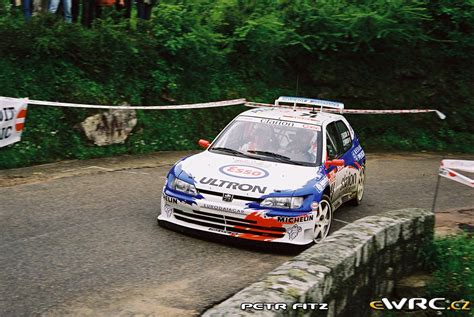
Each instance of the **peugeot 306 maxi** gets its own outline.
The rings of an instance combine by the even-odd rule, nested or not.
[[[161,204],[161,213],[158,217],[158,224],[168,228],[196,233],[208,232],[237,238],[283,244],[307,245],[314,242],[318,243],[328,235],[335,210],[344,202],[350,201],[359,205],[364,195],[365,155],[352,128],[342,115],[323,112],[323,108],[343,109],[343,104],[321,100],[293,97],[280,97],[272,107],[261,107],[244,112],[236,117],[217,137],[211,144],[203,139],[198,143],[207,150],[183,159],[176,163],[170,171],[163,189]],[[298,108],[302,104],[310,107]]]

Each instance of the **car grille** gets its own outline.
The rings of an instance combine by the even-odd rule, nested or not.
[[[261,202],[262,200],[258,198],[249,197],[247,196],[233,195],[233,199],[243,200],[246,201]],[[224,193],[207,190],[200,189],[196,189],[201,193],[215,196],[222,197]]]
[[[180,209],[174,208],[174,215],[176,219],[186,222],[198,225],[239,233],[244,233],[270,237],[281,238],[285,235],[286,229],[282,227],[265,227],[256,225],[257,222],[253,220],[242,219],[230,216],[219,215],[206,212],[193,210],[190,212],[186,212]]]

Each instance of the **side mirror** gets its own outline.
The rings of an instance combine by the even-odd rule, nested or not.
[[[326,169],[330,167],[331,166],[343,166],[345,165],[345,161],[342,159],[332,159],[334,160],[326,161],[325,164]]]
[[[210,146],[210,142],[207,140],[201,139],[198,141],[198,145],[203,148],[206,149]]]

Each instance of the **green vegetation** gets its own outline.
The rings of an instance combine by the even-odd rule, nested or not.
[[[20,14],[9,9],[7,0],[0,0],[0,96],[83,103],[150,105],[170,104],[162,96],[171,96],[178,103],[201,102],[243,97],[253,101],[271,102],[280,95],[296,95],[343,101],[348,108],[436,108],[448,115],[447,121],[440,121],[435,115],[348,116],[366,149],[389,150],[424,150],[473,152],[474,66],[472,62],[474,51],[474,0],[394,1],[371,0],[351,1],[268,0],[256,1],[234,0],[163,0],[155,7],[150,21],[129,25],[110,14],[108,18],[96,21],[90,30],[78,24],[69,25],[54,16],[35,17],[26,25]],[[195,148],[196,139],[211,138],[244,107],[186,111],[139,111],[139,124],[125,144],[102,147],[93,146],[76,127],[84,118],[98,111],[30,106],[22,142],[0,149],[0,168],[10,168],[63,159],[79,159],[128,153]]]
[[[472,235],[463,234],[461,235],[444,237],[444,238],[435,239],[428,251],[428,262],[431,266],[433,279],[428,286],[428,292],[430,297],[443,297],[453,301],[458,300],[474,301],[474,240]]]

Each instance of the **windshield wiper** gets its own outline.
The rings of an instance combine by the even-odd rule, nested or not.
[[[246,154],[234,149],[223,147],[214,147],[210,149],[213,150],[215,150],[223,152],[232,153],[230,154],[240,155],[245,157],[249,157]]]
[[[267,151],[252,150],[248,150],[247,152],[260,155],[267,156],[279,159],[286,160],[290,160],[291,162],[291,158],[286,156],[271,152]]]
[[[283,162],[285,162],[297,165],[305,165],[305,164],[300,162],[294,161],[291,158],[280,154],[267,151],[252,150],[248,150],[247,152],[259,155],[271,157]]]

